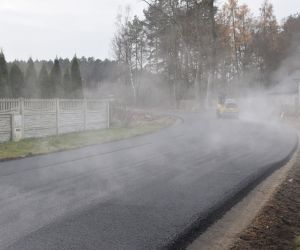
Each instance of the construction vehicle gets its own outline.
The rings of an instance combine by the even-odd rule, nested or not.
[[[216,113],[218,118],[238,118],[239,116],[239,108],[236,101],[233,99],[225,97],[227,96],[222,95],[220,97],[219,95],[218,101]]]

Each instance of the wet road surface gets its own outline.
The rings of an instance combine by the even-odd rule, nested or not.
[[[157,133],[122,141],[87,147],[80,149],[0,163],[0,249],[156,249],[168,246],[196,221],[201,223],[201,219],[212,214],[229,199],[238,194],[242,189],[275,166],[278,162],[286,161],[297,145],[297,138],[294,132],[282,127],[262,125],[235,120],[217,120],[193,114],[183,116],[184,121]]]

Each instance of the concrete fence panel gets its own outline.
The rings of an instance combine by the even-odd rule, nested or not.
[[[58,120],[59,133],[68,133],[73,132],[84,131],[84,101],[82,100],[60,100],[59,103],[58,116],[59,122]]]
[[[23,138],[41,137],[55,135],[56,133],[56,106],[55,100],[29,100],[25,99],[21,112],[23,115]]]
[[[19,112],[20,110],[20,103],[21,103],[19,99],[0,99],[0,114],[7,113],[15,112]]]
[[[109,121],[109,114],[108,103],[104,101],[88,101],[86,105],[86,129],[88,130],[99,129],[103,129],[108,127]]]
[[[12,130],[11,123],[11,115],[9,114],[0,114],[0,142],[4,142],[10,140],[11,138],[11,128]]]
[[[88,130],[109,128],[109,102],[102,100],[82,100],[60,99],[0,99],[0,142],[7,141],[12,138],[12,115],[15,114],[21,115],[22,119],[22,137],[24,138],[41,137]]]

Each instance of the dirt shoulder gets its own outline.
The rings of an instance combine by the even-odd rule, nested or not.
[[[300,153],[299,149],[295,156],[295,160],[291,169],[288,173],[286,178],[263,208],[249,225],[238,236],[238,240],[232,245],[230,249],[300,249],[300,168]],[[299,126],[294,124],[295,127],[300,131]]]
[[[296,162],[288,174],[286,179],[261,211],[245,230],[239,234],[239,238],[230,249],[296,249],[296,239],[300,234],[300,155],[298,151]]]

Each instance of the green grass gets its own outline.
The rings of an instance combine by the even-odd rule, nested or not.
[[[72,133],[58,136],[54,136],[43,138],[25,139],[21,141],[17,142],[8,142],[0,144],[0,160],[8,159],[12,159],[16,158],[43,154],[65,150],[83,147],[85,146],[120,140],[140,135],[157,131],[162,128],[172,124],[172,121],[164,122],[158,122],[157,124],[153,124],[131,127],[133,128],[112,128],[104,130],[83,132],[79,133]]]

